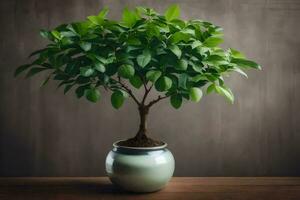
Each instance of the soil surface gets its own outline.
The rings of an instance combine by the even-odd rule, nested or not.
[[[150,138],[138,138],[140,139],[134,138],[130,138],[130,139],[118,142],[117,145],[121,146],[132,147],[154,147],[161,146],[165,144],[164,142],[155,140]]]

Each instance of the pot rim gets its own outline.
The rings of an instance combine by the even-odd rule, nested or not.
[[[132,150],[159,150],[163,149],[167,147],[167,143],[163,142],[163,145],[159,146],[151,147],[133,147],[123,146],[116,144],[122,141],[126,141],[124,140],[119,140],[115,142],[114,141],[113,146],[114,148],[118,148]]]

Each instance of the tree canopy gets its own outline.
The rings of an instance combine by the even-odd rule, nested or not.
[[[232,91],[225,85],[223,75],[232,72],[237,72],[247,77],[243,70],[248,68],[261,69],[258,64],[245,58],[243,54],[236,50],[232,49],[225,50],[219,46],[223,41],[222,29],[212,23],[200,20],[180,20],[180,11],[178,5],[172,5],[162,15],[150,8],[137,7],[133,10],[124,9],[122,19],[117,21],[107,19],[108,9],[104,8],[97,16],[88,16],[85,21],[63,24],[51,30],[40,30],[41,36],[49,40],[49,44],[44,48],[34,52],[29,56],[34,58],[33,62],[16,68],[15,75],[25,72],[27,78],[44,71],[50,72],[42,85],[46,84],[50,79],[59,81],[58,87],[64,87],[64,94],[74,87],[77,98],[85,97],[92,102],[97,102],[101,96],[99,87],[112,91],[111,101],[114,108],[119,109],[127,97],[131,97],[138,105],[150,106],[162,99],[169,98],[172,106],[177,109],[181,106],[183,99],[199,102],[203,94],[202,89],[206,88],[207,93],[215,92],[222,95],[232,102],[235,100]],[[146,104],[146,98],[153,86],[161,95]],[[140,89],[143,86],[145,90],[145,94],[141,100],[136,97],[133,89]]]

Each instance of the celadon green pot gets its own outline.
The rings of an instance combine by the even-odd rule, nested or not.
[[[164,145],[155,147],[132,147],[118,146],[116,141],[113,145],[113,149],[108,154],[106,158],[106,172],[112,183],[120,187],[125,190],[133,192],[152,192],[157,191],[165,187],[171,178],[173,174],[175,166],[174,158],[171,152],[167,148],[166,142]]]

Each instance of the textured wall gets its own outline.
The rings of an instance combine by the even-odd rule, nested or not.
[[[39,28],[51,28],[61,23],[83,19],[88,15],[95,14],[105,5],[111,7],[110,18],[119,18],[123,6],[146,5],[162,11],[170,4],[175,2],[180,4],[183,18],[199,18],[214,22],[224,28],[226,41],[223,47],[231,46],[244,52],[250,58],[258,61],[263,67],[263,71],[250,71],[248,80],[235,74],[228,78],[228,84],[236,94],[236,101],[234,105],[228,104],[223,98],[216,95],[207,96],[199,104],[187,103],[178,111],[172,109],[167,101],[159,103],[150,113],[149,126],[152,136],[167,142],[176,159],[176,176],[281,176],[300,175],[300,51],[299,23],[300,17],[300,1],[296,0],[197,0],[165,1],[111,0],[63,0],[1,0],[0,5],[0,71],[0,176],[95,176],[104,175],[104,165],[105,157],[114,141],[132,136],[137,131],[138,117],[134,103],[128,101],[124,107],[117,112],[110,105],[109,94],[104,93],[101,103],[91,104],[84,100],[77,100],[71,93],[66,96],[56,90],[54,82],[43,89],[38,88],[43,76],[27,80],[13,78],[13,70],[20,64],[27,62],[26,58],[30,52],[45,45],[45,41],[38,34]]]

